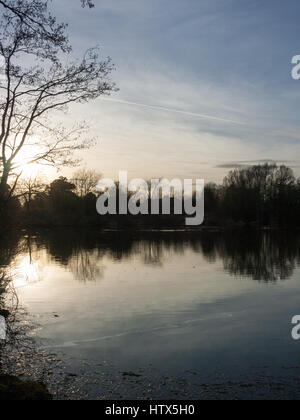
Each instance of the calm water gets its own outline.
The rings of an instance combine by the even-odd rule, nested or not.
[[[148,366],[170,375],[182,375],[190,370],[208,376],[222,374],[229,378],[256,375],[258,370],[277,377],[291,374],[298,376],[300,363],[300,343],[291,339],[291,318],[300,312],[300,234],[242,232],[230,233],[210,232],[189,234],[181,232],[141,233],[129,235],[121,232],[96,234],[83,231],[63,231],[43,233],[31,236],[23,235],[11,260],[2,253],[2,263],[9,265],[20,302],[39,326],[35,333],[42,341],[44,348],[71,357],[75,366],[84,360],[111,365],[122,371],[135,371]]]

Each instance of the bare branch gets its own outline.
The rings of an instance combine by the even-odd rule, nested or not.
[[[86,127],[80,124],[69,130],[51,121],[53,113],[67,111],[70,104],[78,103],[82,104],[96,99],[102,95],[108,95],[117,90],[115,84],[109,79],[114,67],[110,58],[101,58],[99,48],[90,48],[81,60],[62,65],[57,51],[68,53],[70,49],[65,32],[66,25],[57,23],[55,18],[48,11],[48,1],[34,0],[0,0],[0,12],[3,16],[0,22],[0,55],[5,63],[5,77],[0,79],[0,194],[7,191],[8,178],[20,167],[20,158],[26,150],[26,164],[36,163],[54,166],[58,168],[65,165],[75,165],[79,163],[78,158],[74,157],[74,152],[87,148],[94,144],[94,140],[86,136]],[[27,68],[23,63],[28,62],[25,56],[35,55],[35,66]],[[82,1],[82,6],[94,7],[92,1]],[[14,181],[18,183],[19,175],[13,175]]]

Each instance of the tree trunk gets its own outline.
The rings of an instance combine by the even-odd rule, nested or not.
[[[3,171],[1,176],[0,185],[0,199],[1,201],[5,201],[7,199],[8,193],[8,180],[10,169],[9,165],[4,165],[3,167]]]

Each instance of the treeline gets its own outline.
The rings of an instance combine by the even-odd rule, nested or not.
[[[11,198],[4,212],[2,207],[2,220],[7,226],[9,218],[19,225],[27,227],[75,226],[113,229],[124,228],[176,228],[185,227],[185,215],[141,215],[135,216],[111,215],[101,216],[97,214],[96,209],[97,194],[96,187],[101,175],[91,171],[84,170],[76,173],[71,181],[63,177],[58,178],[48,185],[38,178],[21,181],[18,187],[16,196]],[[300,180],[296,178],[290,167],[265,164],[231,171],[221,185],[213,184],[207,184],[205,188],[205,226],[225,226],[280,227],[299,226],[300,202]],[[171,210],[174,202],[171,197]]]
[[[206,204],[206,224],[232,224],[266,226],[278,227],[293,226],[299,226],[300,204],[300,179],[296,178],[292,169],[284,165],[280,166],[267,164],[241,169],[237,169],[230,172],[221,186],[210,184],[206,186],[206,192],[205,196]]]

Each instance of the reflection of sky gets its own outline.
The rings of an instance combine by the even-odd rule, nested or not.
[[[300,5],[297,0],[290,0],[288,7],[280,0],[251,1],[245,0],[190,0],[186,2],[179,0],[109,0],[95,1],[97,7],[93,10],[81,9],[78,0],[54,0],[53,5],[56,15],[70,23],[69,30],[74,49],[74,55],[82,55],[85,49],[96,44],[102,46],[103,54],[112,56],[117,68],[113,76],[121,90],[111,100],[99,100],[92,104],[73,107],[70,119],[85,119],[91,123],[91,133],[98,134],[101,140],[97,148],[84,154],[86,163],[108,176],[116,177],[120,169],[128,169],[131,176],[145,177],[162,176],[189,176],[220,180],[230,167],[240,162],[272,159],[290,164],[299,172],[299,117],[298,110],[300,83],[291,79],[291,57],[299,52],[299,27],[298,20]]]
[[[30,256],[25,255],[18,258],[11,271],[12,278],[14,279],[14,286],[18,288],[19,287],[29,286],[27,285],[33,284],[42,280],[42,274],[43,268],[40,261],[32,261]]]
[[[16,287],[20,301],[38,321],[42,328],[38,333],[50,340],[45,342],[46,347],[63,348],[64,352],[88,359],[113,361],[128,367],[142,366],[146,363],[154,363],[165,368],[185,369],[200,366],[205,370],[213,370],[217,365],[235,370],[252,362],[257,366],[266,365],[287,365],[297,360],[298,352],[290,337],[290,320],[299,306],[298,290],[299,284],[299,269],[295,268],[294,274],[285,282],[263,283],[255,281],[250,277],[234,277],[224,271],[223,260],[218,256],[209,260],[199,251],[195,252],[186,244],[176,252],[170,248],[162,248],[160,255],[161,264],[157,264],[155,247],[147,246],[146,242],[136,244],[132,253],[118,261],[111,252],[83,251],[85,257],[77,250],[67,264],[46,254],[45,250],[32,252],[31,265],[26,254],[19,257],[17,269],[23,272],[23,279],[30,273],[41,281],[29,281],[25,287]],[[80,273],[91,277],[78,282]],[[90,265],[95,269],[86,269]],[[75,265],[75,254],[78,259]]]
[[[21,275],[23,281],[19,284],[24,286],[27,278],[28,287],[20,289],[21,294],[34,301],[35,297],[47,300],[53,305],[67,297],[70,312],[82,309],[80,301],[83,296],[88,299],[87,304],[89,308],[100,306],[104,313],[119,316],[119,309],[122,313],[143,312],[145,307],[152,311],[169,310],[174,311],[194,301],[210,302],[224,296],[224,290],[217,285],[223,276],[230,277],[223,273],[221,261],[214,265],[212,265],[199,255],[189,251],[184,256],[184,263],[175,255],[170,252],[162,265],[158,265],[153,261],[149,264],[149,250],[147,249],[130,257],[119,262],[107,254],[97,258],[97,253],[87,253],[90,259],[89,263],[95,269],[87,269],[81,256],[71,258],[70,263],[64,266],[49,259],[43,266],[37,262],[30,264],[27,256],[22,258],[15,271]],[[234,280],[227,282],[225,294],[233,295],[238,294],[245,288],[249,288],[246,282],[241,289],[236,289]],[[40,283],[36,284],[34,280],[28,280],[33,273],[32,279],[41,279]],[[185,278],[184,288],[181,278]],[[219,275],[215,274],[218,267]],[[82,278],[86,273],[87,279]],[[195,296],[195,289],[199,291]],[[67,296],[71,292],[73,296]],[[211,282],[206,280],[212,278]]]

